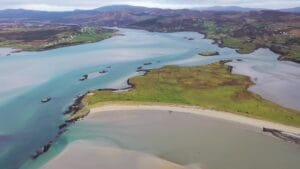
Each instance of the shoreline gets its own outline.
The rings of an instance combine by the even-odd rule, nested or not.
[[[218,147],[222,144],[229,145],[227,151],[237,152],[238,150],[231,147],[242,146],[235,142],[240,142],[246,147],[264,146],[266,146],[266,150],[262,149],[259,150],[268,152],[267,157],[273,158],[271,148],[273,148],[280,152],[282,147],[289,145],[288,147],[297,148],[298,146],[275,139],[264,133],[258,128],[228,121],[223,121],[223,118],[218,119],[214,119],[209,116],[201,116],[189,110],[199,111],[202,112],[207,110],[196,107],[175,105],[159,105],[155,104],[151,105],[135,104],[129,105],[108,103],[108,104],[96,107],[92,109],[91,113],[87,118],[87,124],[95,124],[92,128],[96,128],[94,132],[101,132],[102,127],[103,133],[109,135],[109,140],[112,139],[112,144],[106,144],[107,139],[101,140],[86,139],[83,137],[71,143],[59,154],[43,165],[46,169],[63,168],[89,168],[90,165],[95,164],[102,166],[101,164],[106,163],[105,168],[120,168],[114,166],[119,163],[118,156],[110,156],[112,151],[106,152],[103,148],[116,148],[121,153],[135,151],[142,154],[138,159],[144,158],[143,154],[157,157],[161,160],[174,163],[187,168],[193,164],[199,164],[197,168],[202,168],[202,164],[207,164],[203,166],[210,166],[211,164],[206,161],[202,161],[197,158],[199,163],[187,162],[183,162],[172,155],[168,156],[159,156],[170,151],[170,154],[178,154],[184,158],[188,152],[193,154],[201,150],[201,148],[197,149],[195,145],[203,146],[204,147],[209,146],[216,147],[210,151],[220,150],[220,153],[225,153]],[[140,147],[152,147],[148,150],[135,149],[130,146],[137,144],[131,140],[122,142],[121,139],[127,140],[128,138],[141,142],[153,138],[153,142],[158,142],[158,145],[154,143],[137,145]],[[171,138],[185,138],[168,147]],[[131,158],[128,163],[135,165],[141,161]],[[265,161],[261,163],[268,163],[268,158],[261,160],[265,155],[256,158],[256,160]],[[258,152],[256,151],[242,151],[247,152],[243,158],[248,159],[247,153],[254,154]],[[229,130],[235,134],[233,136],[224,129],[233,127],[236,130]],[[202,153],[209,157],[214,156],[214,154],[205,152],[205,147]],[[181,152],[183,147],[187,147],[187,152]],[[103,156],[100,157],[93,153],[103,153]],[[261,139],[245,141],[253,137]],[[278,155],[284,158],[276,158],[279,159],[290,159],[282,155]],[[228,140],[234,140],[232,144],[228,144]],[[274,146],[269,147],[264,144],[269,144]],[[150,133],[149,138],[145,137],[148,133]],[[120,158],[124,159],[129,156],[123,156]],[[127,165],[122,163],[123,168]],[[144,168],[141,165],[137,168]],[[189,139],[194,140],[189,143]],[[125,146],[118,147],[119,144]],[[99,127],[96,123],[100,122]],[[264,140],[263,144],[259,141]],[[125,111],[130,109],[134,111]],[[179,110],[175,112],[170,110]],[[242,134],[236,131],[242,131]],[[167,149],[161,148],[167,146]],[[104,158],[109,155],[108,159]],[[194,113],[192,115],[186,113]],[[235,153],[237,157],[239,153]],[[185,112],[181,111],[184,108]],[[192,132],[185,132],[190,130]],[[208,137],[212,135],[212,138]],[[277,155],[282,153],[276,153]]]
[[[256,119],[241,115],[234,114],[229,112],[220,111],[205,109],[196,106],[178,105],[158,105],[155,103],[151,103],[143,106],[143,103],[135,105],[133,104],[128,105],[118,104],[113,104],[97,107],[102,109],[100,111],[96,108],[90,108],[84,104],[83,99],[89,94],[94,92],[92,91],[88,91],[82,95],[76,97],[73,103],[69,106],[68,106],[67,110],[63,112],[63,115],[68,116],[66,120],[62,124],[58,126],[58,131],[57,135],[55,139],[50,141],[38,150],[37,149],[36,154],[33,155],[34,159],[47,152],[51,147],[54,142],[67,130],[69,126],[86,117],[95,113],[95,110],[102,112],[107,108],[116,106],[116,108],[112,108],[107,110],[146,110],[153,110],[153,107],[159,108],[155,110],[162,110],[177,111],[186,113],[190,113],[198,115],[230,121],[259,128],[260,128],[262,132],[265,128],[273,130],[277,133],[286,132],[296,135],[300,135],[300,128],[290,126],[268,121]],[[109,88],[98,89],[98,91],[114,91],[114,92],[126,90],[130,90],[135,88],[134,84],[130,83],[128,78],[127,83],[129,87],[119,89]],[[146,69],[141,69],[136,71],[144,73],[140,76],[144,76],[148,74],[150,70]],[[216,39],[211,39],[213,44],[217,44],[221,48],[226,47],[222,45],[224,44],[217,43]],[[205,39],[209,39],[205,33],[197,32],[198,33],[203,34]],[[269,132],[274,136],[278,138],[275,133]],[[225,60],[224,63],[231,62],[231,60]],[[231,73],[233,67],[231,65],[229,72]],[[112,36],[121,36],[123,35],[115,33],[117,34]],[[152,32],[152,31],[144,29],[138,29],[143,30]],[[166,33],[172,33],[171,31]],[[211,114],[207,113],[211,111]],[[105,109],[102,110],[103,106]],[[289,139],[285,141],[290,141]],[[300,144],[300,142],[296,144]]]
[[[266,48],[275,53],[279,55],[277,59],[279,61],[289,61],[295,63],[300,64],[300,61],[295,59],[296,58],[285,58],[286,53],[274,50],[274,49],[267,47],[264,45],[256,46],[256,47],[253,51],[247,52],[243,52],[238,48],[234,48],[224,45],[224,43],[222,39],[209,38],[206,32],[202,31],[185,30],[177,31],[169,31],[165,32],[161,31],[148,29],[140,27],[134,27],[120,27],[118,28],[133,29],[142,30],[150,32],[165,33],[185,32],[187,31],[194,32],[204,35],[204,39],[212,40],[212,44],[214,44],[221,48],[225,48],[226,47],[232,49],[233,49],[239,54],[248,54],[252,53],[261,48]],[[46,51],[54,49],[58,49],[61,48],[74,46],[88,44],[92,43],[96,43],[104,40],[109,39],[115,36],[124,36],[124,34],[120,33],[119,33],[118,29],[111,29],[114,31],[111,36],[111,37],[93,42],[81,42],[60,44],[55,46],[46,47],[38,49],[28,49],[14,48],[13,46],[9,47],[8,45],[8,49],[9,48],[15,49],[15,51],[9,53],[8,55],[10,55],[14,53],[25,52],[35,52]],[[5,48],[7,47],[3,46],[1,48]]]
[[[73,125],[71,124],[77,120],[79,119],[76,119],[76,120],[68,122],[66,123],[68,124],[63,124],[59,126],[59,128],[58,132],[61,133],[59,132],[64,132],[66,129],[67,131],[68,125]],[[78,98],[74,101],[73,105],[75,106],[70,108],[78,109],[76,108],[81,109],[79,107],[81,106],[79,105],[77,108],[77,104],[82,104],[81,103],[82,99],[81,97],[79,98]],[[66,113],[69,111],[66,111],[65,114],[70,115],[73,113]],[[44,150],[48,149],[48,144],[44,149]],[[114,90],[118,91],[118,89],[113,89]],[[111,90],[111,89],[107,89],[107,90]],[[82,118],[84,117],[80,117],[80,119]],[[83,94],[85,95],[88,93]],[[50,142],[51,144],[53,143],[51,142]],[[127,88],[130,89],[132,88]]]
[[[289,61],[295,63],[300,64],[300,61],[295,59],[296,58],[285,58],[286,53],[274,50],[273,48],[268,47],[264,45],[257,45],[255,49],[252,51],[248,52],[244,52],[239,48],[234,48],[224,45],[224,41],[222,39],[210,38],[208,37],[208,33],[204,31],[187,30],[173,31],[166,31],[166,32],[158,30],[154,30],[141,27],[135,26],[131,27],[123,27],[125,28],[132,29],[145,30],[150,32],[165,33],[185,32],[195,32],[204,35],[203,39],[211,40],[213,45],[214,44],[218,46],[218,47],[223,48],[227,47],[228,48],[233,49],[239,54],[248,54],[252,53],[261,48],[266,48],[275,53],[279,55],[277,58],[278,61]]]
[[[218,111],[214,110],[206,109],[196,106],[177,105],[171,104],[157,104],[153,103],[147,104],[139,103],[141,104],[135,103],[130,104],[114,103],[110,103],[106,104],[104,104],[90,109],[90,118],[94,114],[103,112],[107,111],[134,110],[161,110],[168,111],[172,112],[173,111],[177,112],[188,113],[211,118],[219,119],[232,122],[259,128],[263,130],[265,128],[269,128],[280,131],[295,134],[300,136],[300,128],[295,127],[282,124],[263,120],[259,119],[252,118],[223,111]]]
[[[123,34],[118,31],[120,30],[114,29],[108,29],[112,31],[111,35],[108,35],[110,36],[102,39],[99,39],[95,41],[75,42],[66,42],[58,44],[51,46],[46,46],[39,48],[18,48],[12,45],[4,46],[0,46],[0,48],[9,48],[13,50],[6,54],[6,56],[9,56],[15,53],[28,52],[41,52],[46,51],[63,48],[68,47],[76,46],[81,45],[90,44],[100,42],[104,40],[106,40],[116,36],[124,36]]]
[[[172,112],[173,111],[188,113],[229,121],[258,128],[263,133],[271,135],[277,138],[287,142],[291,142],[300,145],[300,128],[291,125],[275,122],[253,117],[233,113],[220,110],[209,109],[198,106],[193,106],[181,104],[163,103],[162,104],[153,102],[134,102],[110,101],[104,102],[91,106],[85,105],[85,108],[88,109],[88,112],[79,116],[75,121],[82,119],[93,114],[97,112],[109,111],[120,110],[164,110]],[[112,92],[125,90],[123,89],[98,89],[98,91],[112,91]],[[127,87],[126,90],[130,90],[135,89],[135,85],[131,83],[128,79],[127,82],[130,87]],[[228,73],[232,73],[233,66],[229,65]],[[224,64],[232,60],[224,60],[219,62]],[[145,71],[142,76],[145,76],[150,71]],[[87,92],[93,94],[93,91]],[[75,116],[77,113],[75,111]],[[246,87],[249,88],[249,86]]]
[[[85,119],[86,117],[98,112],[108,111],[123,110],[165,110],[170,112],[174,111],[194,114],[211,118],[219,119],[250,126],[258,128],[262,133],[268,134],[273,136],[278,139],[288,142],[292,142],[296,144],[300,145],[300,128],[295,127],[269,121],[258,119],[223,111],[219,111],[211,109],[207,109],[197,106],[193,106],[176,104],[176,105],[167,103],[163,104],[148,102],[141,103],[131,102],[127,103],[125,102],[118,103],[120,102],[104,102],[99,105],[101,106],[94,107],[90,107],[84,104],[84,98],[90,94],[93,94],[93,91],[87,91],[87,92],[74,98],[74,102],[70,105],[68,107],[66,111],[64,111],[63,115],[68,116],[66,120],[62,124],[58,126],[58,131],[57,135],[55,139],[50,141],[38,150],[32,155],[32,159],[36,159],[41,155],[45,153],[51,148],[53,143],[67,130],[69,126],[75,123],[80,120]],[[97,89],[97,91],[110,91],[115,92],[122,91],[131,90],[135,88],[135,84],[131,83],[129,78],[127,81],[128,87],[116,89],[114,88],[109,88]],[[138,69],[137,72],[142,72],[142,76],[147,75],[151,69]],[[233,60],[224,60],[220,63],[225,64]],[[228,65],[229,67],[229,72],[232,73],[233,66]]]

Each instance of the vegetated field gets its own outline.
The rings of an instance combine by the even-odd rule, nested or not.
[[[199,55],[204,56],[212,56],[219,55],[219,52],[215,51],[203,51],[205,52],[200,52]]]
[[[43,50],[61,47],[65,46],[69,46],[78,44],[94,42],[100,41],[111,37],[114,31],[114,30],[105,29],[93,27],[83,27],[76,25],[49,24],[36,24],[0,24],[0,47],[7,47],[20,49],[28,51],[32,51]]]
[[[105,90],[93,91],[94,95],[87,95],[83,101],[87,108],[103,104],[108,102],[127,103],[145,103],[170,104],[191,105],[211,109],[230,112],[252,117],[281,123],[296,126],[300,126],[300,115],[295,111],[281,107],[278,105],[270,102],[246,90],[252,83],[247,76],[235,75],[230,73],[231,68],[223,63],[217,63],[205,66],[189,67],[168,66],[157,70],[153,70],[144,76],[140,76],[130,79],[130,83],[133,84],[134,88],[127,92],[113,92],[109,90]]]

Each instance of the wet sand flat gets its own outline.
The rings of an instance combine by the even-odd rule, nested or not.
[[[97,169],[101,168],[106,169],[184,169],[184,167],[153,156],[137,152],[119,149],[116,148],[102,147],[86,141],[79,141],[70,145],[57,157],[49,163],[42,168],[45,169]]]
[[[300,98],[300,92],[298,92],[298,88],[300,84],[300,66],[299,64],[286,61],[276,61],[253,59],[252,60],[247,58],[240,62],[238,61],[234,61],[227,64],[234,67],[232,72],[235,74],[239,74],[249,76],[255,84],[249,88],[250,91],[260,95],[261,96],[266,99],[285,107],[300,111],[300,106],[299,102]]]
[[[194,114],[207,117],[220,119],[234,122],[252,126],[257,128],[261,128],[266,127],[293,133],[298,134],[300,134],[300,128],[284,125],[267,121],[256,119],[246,117],[226,112],[212,110],[204,109],[194,106],[172,105],[122,105],[112,104],[110,105],[106,105],[91,109],[91,115],[87,118],[93,118],[93,115],[96,116],[102,112],[110,111],[131,110],[154,110],[169,111],[173,111],[187,113]]]
[[[53,165],[57,168],[69,169],[62,162],[69,159],[78,159],[77,154],[85,165],[96,164],[101,166],[108,165],[103,168],[113,167],[117,169],[121,163],[124,169],[129,169],[133,168],[142,162],[143,166],[139,166],[139,168],[153,166],[153,168],[159,168],[157,160],[152,159],[144,163],[144,157],[154,157],[172,164],[166,166],[175,167],[180,167],[210,169],[251,169],[255,168],[272,169],[299,169],[299,163],[300,149],[299,145],[282,141],[269,135],[264,134],[256,121],[252,121],[246,118],[222,112],[206,110],[189,107],[153,105],[133,105],[129,106],[121,105],[107,105],[93,110],[89,116],[75,124],[69,133],[67,133],[68,137],[74,140],[87,140],[101,147],[82,146],[86,149],[90,148],[97,152],[98,148],[109,147],[122,152],[116,156],[112,156],[110,151],[103,151],[101,156],[93,158],[96,155],[81,154],[73,151],[74,147],[68,147],[63,153],[45,166]],[[114,165],[106,164],[114,159],[118,164]],[[130,158],[128,163],[124,164],[122,160]],[[126,153],[127,150],[133,151],[135,155]],[[124,155],[122,150],[126,150]],[[101,162],[103,158],[105,162]]]

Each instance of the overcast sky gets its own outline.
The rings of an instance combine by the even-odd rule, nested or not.
[[[58,11],[78,9],[91,9],[102,6],[117,4],[126,4],[130,5],[151,7],[170,8],[176,8],[174,9],[183,8],[206,7],[211,6],[240,6],[244,7],[267,8],[276,9],[281,8],[285,8],[296,7],[300,6],[300,0],[0,0],[0,9],[17,8],[31,9],[40,10]]]

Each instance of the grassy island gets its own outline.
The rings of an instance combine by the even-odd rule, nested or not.
[[[198,106],[209,109],[224,111],[230,112],[250,117],[296,126],[300,127],[300,114],[297,112],[280,106],[264,99],[246,90],[252,83],[248,77],[244,76],[231,74],[231,67],[226,65],[223,63],[218,63],[205,66],[189,67],[167,66],[157,70],[150,71],[147,75],[135,77],[128,81],[133,85],[133,89],[127,92],[115,92],[108,90],[103,90],[95,91],[85,97],[82,102],[85,104],[85,109],[72,117],[82,116],[84,112],[88,112],[87,109],[107,103],[123,103],[128,104],[132,103],[151,104],[174,104]]]
[[[205,52],[200,52],[199,55],[204,56],[214,56],[219,55],[219,52],[215,51],[203,51]]]

